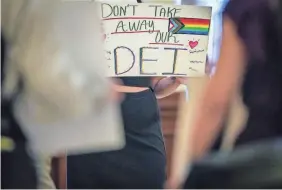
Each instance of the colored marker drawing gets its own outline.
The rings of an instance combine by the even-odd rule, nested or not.
[[[198,41],[189,41],[189,45],[191,49],[193,49],[198,45]]]
[[[168,31],[174,34],[182,34],[201,35],[208,35],[209,33],[210,23],[210,19],[189,18],[188,18],[170,18],[169,21]]]

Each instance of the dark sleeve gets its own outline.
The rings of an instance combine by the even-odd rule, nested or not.
[[[264,39],[263,30],[263,24],[268,15],[268,0],[230,0],[227,4],[223,12],[223,17],[229,17],[233,21],[237,28],[237,34],[242,40],[245,45],[249,55],[252,56],[258,56],[257,59],[262,59],[264,54],[263,49],[264,49],[263,44],[263,37]]]
[[[124,85],[128,86],[141,87],[151,87],[151,77],[117,77],[122,80],[123,84]]]
[[[251,14],[255,13],[257,10],[261,5],[261,4],[266,3],[267,0],[229,0],[225,7],[224,11],[223,12],[224,16],[227,16],[238,26],[242,24],[240,23],[252,15]]]

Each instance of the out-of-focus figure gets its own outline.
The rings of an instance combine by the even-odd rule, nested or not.
[[[92,13],[96,8],[96,4],[89,2],[56,1],[30,0],[25,1],[6,0],[2,2],[2,20],[3,34],[8,43],[7,66],[5,73],[7,79],[3,87],[3,97],[10,97],[17,90],[18,81],[22,80],[23,87],[13,106],[15,116],[25,131],[30,137],[32,149],[44,152],[44,154],[54,154],[67,149],[70,154],[73,149],[81,148],[85,149],[93,149],[92,145],[106,149],[114,146],[121,147],[123,134],[118,115],[113,102],[109,101],[110,83],[106,76],[106,67],[103,63],[102,35],[100,28],[100,20],[96,12]],[[98,123],[105,125],[103,129],[92,126]],[[78,126],[84,132],[79,134]],[[52,141],[49,140],[52,135]]]
[[[68,188],[73,189],[127,189],[131,188],[136,189],[158,189],[162,188],[166,179],[166,156],[164,140],[162,134],[160,117],[157,99],[165,97],[171,94],[177,89],[181,82],[179,78],[169,77],[162,78],[152,77],[120,77],[124,85],[116,86],[116,90],[125,93],[125,97],[121,105],[122,114],[123,118],[126,137],[126,145],[122,150],[88,154],[69,156],[67,163],[67,172]],[[115,0],[105,0],[102,2],[125,3],[157,3],[157,1],[151,0],[144,1],[138,0],[123,0],[119,1]]]
[[[282,88],[281,83],[282,79],[281,48],[281,34],[279,31],[279,19],[268,0],[250,0],[246,2],[242,0],[232,0],[227,5],[224,12],[223,35],[221,53],[217,66],[217,70],[208,85],[195,122],[195,130],[193,134],[193,145],[195,157],[198,158],[204,155],[214,139],[215,135],[219,130],[225,114],[225,112],[234,93],[238,87],[242,89],[243,100],[249,111],[249,117],[245,128],[237,139],[236,145],[243,144],[259,140],[277,137],[281,137],[282,133]]]
[[[1,189],[37,189],[37,183],[36,170],[31,157],[27,150],[27,141],[26,137],[23,133],[18,123],[15,119],[12,112],[12,101],[4,98],[1,92]],[[6,41],[1,34],[1,87],[5,79],[5,71],[6,50],[7,46]]]
[[[191,188],[232,188],[232,183],[234,188],[271,188],[271,183],[264,180],[282,181],[281,175],[276,175],[275,179],[271,178],[277,170],[269,170],[269,176],[256,175],[257,179],[261,178],[264,183],[256,183],[248,172],[244,174],[243,169],[235,167],[249,166],[250,170],[257,169],[257,171],[264,169],[271,169],[272,165],[282,169],[281,162],[279,163],[277,159],[280,154],[274,151],[282,151],[274,147],[278,144],[273,139],[282,138],[282,28],[282,5],[281,1],[271,0],[231,0],[227,5],[224,12],[223,35],[220,57],[217,66],[217,70],[207,86],[195,119],[193,131],[190,138],[192,139],[192,156],[194,160],[202,158],[208,151],[221,128],[223,120],[226,115],[226,111],[236,91],[241,88],[243,101],[248,110],[249,114],[246,125],[237,138],[235,144],[237,151],[221,160],[219,154],[210,169],[209,164],[203,165],[207,162],[202,162],[201,175],[192,176],[194,180],[198,180],[198,186],[184,186]],[[220,175],[224,176],[222,183],[218,180],[213,182],[204,175],[205,171],[213,171],[214,167],[221,170]],[[241,187],[239,181],[235,186],[235,181],[231,181],[237,172],[241,172],[242,181]],[[241,145],[252,143],[258,143],[262,142],[259,146],[249,147],[240,149]],[[263,159],[266,164],[259,168],[258,162],[251,164],[256,159],[250,159],[254,157],[258,160]],[[262,157],[262,151],[269,157],[273,157],[273,162]],[[263,142],[273,140],[266,149]],[[220,174],[215,172],[210,172],[208,176]],[[252,154],[256,150],[261,154]],[[231,162],[233,157],[236,162]],[[229,167],[230,162],[233,167]],[[194,171],[191,175],[196,175]]]
[[[106,67],[103,61],[102,37],[100,27],[100,20],[95,11],[96,7],[94,3],[86,1],[80,2],[49,0],[3,0],[1,5],[2,33],[1,49],[6,51],[2,52],[1,66],[2,70],[1,77],[3,84],[1,96],[2,120],[1,153],[5,154],[5,158],[2,157],[2,181],[2,188],[35,188],[36,180],[32,156],[50,156],[67,151],[71,154],[93,151],[116,150],[124,147],[124,135],[118,108],[112,98],[117,94],[111,87],[110,80],[106,78]]]

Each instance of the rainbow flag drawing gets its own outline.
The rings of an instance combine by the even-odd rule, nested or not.
[[[182,34],[201,35],[208,35],[209,33],[210,23],[210,19],[189,18],[170,18],[169,20],[169,24],[168,31],[174,34]]]

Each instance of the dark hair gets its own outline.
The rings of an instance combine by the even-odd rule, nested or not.
[[[278,41],[279,45],[280,59],[280,63],[281,73],[282,71],[282,4],[281,0],[279,0],[278,3],[278,5],[276,11],[276,23],[278,31],[279,38],[278,36],[279,43]]]
[[[142,0],[137,0],[137,3],[142,3]]]
[[[272,5],[270,5],[271,11],[271,18],[270,16],[268,20],[265,20],[263,27],[264,27],[264,32],[265,38],[264,38],[266,46],[266,51],[267,59],[272,65],[275,70],[280,72],[281,75],[282,73],[282,4],[281,0],[278,0],[276,4]]]

